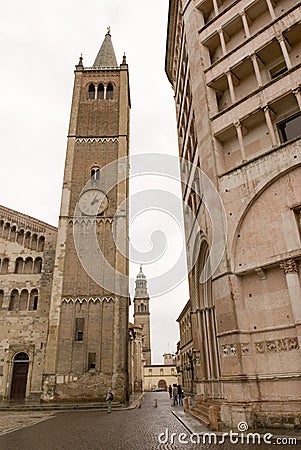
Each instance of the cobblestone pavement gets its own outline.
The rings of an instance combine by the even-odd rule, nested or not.
[[[215,445],[191,443],[189,431],[173,414],[170,405],[168,394],[164,393],[146,393],[140,409],[121,411],[113,411],[111,415],[103,411],[80,411],[55,413],[50,420],[45,420],[32,426],[26,426],[22,429],[0,436],[0,450],[138,450],[185,449],[189,450],[202,449],[206,450],[221,449],[225,450],[240,449],[268,450],[271,446],[265,445],[234,445],[228,442],[221,445]],[[301,448],[297,446],[289,446],[277,445],[277,449],[282,450],[286,448]],[[153,407],[154,399],[158,399],[158,408]],[[35,414],[37,420],[39,415],[42,420],[47,417],[42,414]],[[15,416],[19,417],[24,415],[23,413]],[[182,443],[178,440],[186,441],[188,443]],[[161,434],[161,440],[157,437]]]
[[[0,435],[9,432],[25,427],[36,424],[43,421],[53,417],[53,414],[48,412],[47,413],[41,412],[0,412]]]

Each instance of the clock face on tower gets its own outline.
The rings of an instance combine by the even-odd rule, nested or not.
[[[108,205],[108,199],[104,192],[97,189],[91,189],[82,193],[79,200],[78,204],[80,209],[83,214],[91,216],[96,216],[102,213],[107,209]]]

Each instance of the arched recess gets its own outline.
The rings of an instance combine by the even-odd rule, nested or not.
[[[297,202],[301,203],[300,188],[301,170],[301,166],[296,166],[279,174],[258,188],[258,190],[252,199],[246,204],[241,212],[239,221],[235,231],[231,247],[231,253],[233,256],[232,263],[234,271],[242,271],[247,266],[260,266],[267,261],[273,261],[280,254],[285,254],[289,251],[300,248],[300,231],[296,219],[293,206]]]
[[[10,295],[9,310],[11,311],[18,310],[19,306],[19,292],[17,289],[13,289]]]
[[[13,361],[13,366],[11,386],[10,397],[11,400],[20,400],[25,399],[26,395],[27,380],[28,376],[29,362],[29,358],[26,352],[19,352],[14,356]]]
[[[199,352],[201,365],[200,370],[203,381],[202,394],[207,398],[219,397],[221,388],[219,380],[220,376],[220,364],[218,346],[215,308],[212,297],[212,283],[210,262],[208,259],[210,251],[208,243],[206,239],[203,235],[199,235],[199,239],[196,243],[196,250],[198,254],[192,273],[193,292],[192,299],[192,310],[194,313],[194,319],[193,326],[197,328],[197,338],[194,343],[194,349]]]
[[[164,391],[167,391],[167,384],[165,380],[164,379],[160,379],[162,380],[159,380],[158,384],[158,388],[160,389],[164,389]]]
[[[33,250],[37,250],[38,238],[37,234],[33,234],[32,236],[31,243],[31,249]]]
[[[4,307],[3,306],[4,295],[4,291],[2,290],[0,290],[0,308]]]
[[[113,99],[113,87],[112,83],[110,83],[107,85],[106,94],[106,98],[109,99]]]
[[[38,245],[38,252],[42,252],[44,251],[45,243],[45,238],[44,236],[40,236],[39,238]]]
[[[32,311],[36,311],[38,308],[38,290],[36,289],[32,289],[30,293],[29,304],[29,310]]]
[[[100,99],[104,99],[104,86],[101,82],[98,86],[97,93],[97,98]]]
[[[41,273],[42,269],[42,258],[38,257],[39,258],[36,258],[34,262],[33,273],[37,274],[40,273]]]
[[[30,248],[31,234],[28,230],[25,234],[24,245],[25,247]]]
[[[29,294],[27,289],[23,289],[21,292],[19,302],[19,310],[22,311],[26,311],[28,308],[28,304]]]
[[[23,245],[24,241],[24,230],[22,229],[18,231],[17,236],[17,242],[19,245]]]
[[[16,260],[15,264],[15,268],[14,273],[17,274],[22,274],[24,269],[24,261],[22,257],[18,257]]]
[[[9,264],[9,260],[8,258],[4,258],[1,263],[1,274],[7,274],[8,272]]]
[[[90,100],[94,100],[95,98],[95,87],[93,83],[91,83],[88,88],[88,97]]]
[[[26,258],[24,268],[24,273],[29,274],[31,274],[33,271],[33,259],[31,257],[27,257],[29,258]]]

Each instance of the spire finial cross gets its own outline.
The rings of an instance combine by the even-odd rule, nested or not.
[[[109,25],[107,28],[107,34],[110,34],[111,30],[111,28]]]

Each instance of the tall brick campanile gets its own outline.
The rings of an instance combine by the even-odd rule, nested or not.
[[[151,354],[150,331],[150,321],[149,300],[149,296],[147,288],[147,280],[142,270],[142,266],[140,266],[140,270],[136,278],[135,296],[134,299],[134,324],[142,327],[142,352],[144,361],[146,365],[151,365]]]
[[[76,67],[70,119],[59,225],[50,313],[42,399],[47,400],[103,400],[108,386],[113,388],[116,400],[123,401],[127,400],[128,384],[127,349],[128,335],[128,242],[128,167],[130,102],[128,68],[124,55],[121,66],[117,65],[109,29],[92,67],[85,68],[81,57]],[[119,242],[118,249],[115,243],[116,236]],[[99,249],[105,259],[99,257]]]

